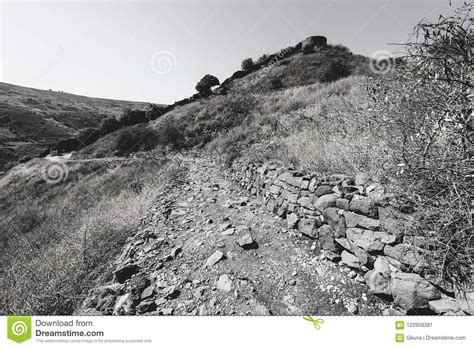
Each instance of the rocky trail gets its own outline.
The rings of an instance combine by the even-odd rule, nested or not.
[[[188,168],[186,176],[163,192],[156,204],[142,220],[135,235],[131,236],[115,266],[114,281],[93,289],[80,310],[80,314],[117,314],[182,315],[356,315],[380,315],[389,305],[368,292],[361,275],[346,267],[321,259],[312,240],[303,236],[296,230],[289,230],[285,220],[268,214],[260,198],[252,196],[230,180],[229,176],[215,158],[186,155],[178,159]]]

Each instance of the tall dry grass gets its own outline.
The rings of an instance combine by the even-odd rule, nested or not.
[[[34,160],[11,172],[0,181],[1,192],[0,205],[2,212],[0,219],[0,231],[2,251],[0,255],[1,288],[0,293],[0,313],[5,314],[71,314],[89,288],[105,274],[115,256],[119,253],[123,244],[165,185],[173,181],[184,169],[172,163],[151,161],[95,162],[69,162],[67,179],[57,184],[49,184],[42,179],[41,172],[45,166],[46,160]]]

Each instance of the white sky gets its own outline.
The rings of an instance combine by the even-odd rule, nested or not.
[[[51,89],[90,96],[161,103],[170,103],[193,94],[195,84],[206,72],[215,75],[222,81],[240,68],[240,62],[247,57],[257,58],[264,53],[271,53],[312,35],[326,35],[330,43],[347,45],[353,52],[369,56],[380,50],[396,51],[397,47],[386,45],[406,40],[414,24],[424,17],[437,18],[441,13],[448,14],[455,8],[449,6],[449,0],[387,0],[239,1],[187,1],[48,1],[2,1],[0,5],[0,81],[19,85],[44,89]],[[462,4],[462,0],[453,0],[453,5]],[[170,69],[165,63],[171,63]]]

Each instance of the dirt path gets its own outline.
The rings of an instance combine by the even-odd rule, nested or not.
[[[134,312],[141,314],[208,315],[216,314],[233,315],[292,315],[315,314],[335,315],[362,314],[378,314],[388,306],[366,292],[366,287],[354,279],[355,273],[317,257],[317,251],[312,250],[313,241],[303,237],[296,231],[287,230],[285,221],[275,217],[265,211],[260,199],[251,196],[227,178],[221,166],[210,158],[180,157],[190,170],[181,183],[168,190],[144,219],[138,233],[130,241],[117,267],[121,270],[118,274],[126,278],[139,269],[139,273],[125,282],[126,286],[119,286],[115,293],[114,310],[115,314],[128,314]],[[112,311],[110,306],[95,306],[101,311],[108,314]],[[139,266],[133,269],[127,265],[131,264]],[[99,291],[97,297],[105,297]]]

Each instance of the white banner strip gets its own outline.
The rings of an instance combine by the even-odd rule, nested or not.
[[[18,347],[18,341],[25,347],[65,347],[69,345],[77,347],[131,346],[136,347],[190,347],[203,345],[207,348],[216,347],[222,348],[243,347],[305,347],[325,344],[332,347],[397,347],[404,346],[455,347],[474,346],[473,317],[312,317],[305,320],[301,317],[152,317],[148,316],[136,317],[54,317],[7,317],[0,317],[0,347]]]

